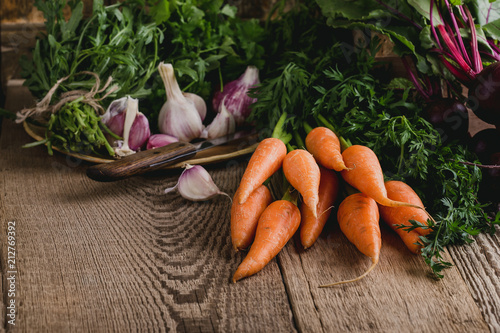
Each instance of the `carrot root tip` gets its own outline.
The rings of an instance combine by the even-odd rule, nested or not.
[[[359,281],[365,277],[374,269],[378,262],[378,259],[373,259],[372,262],[371,266],[369,267],[367,271],[366,271],[361,275],[353,279],[340,281],[324,285],[320,285],[319,288],[324,288],[331,287],[337,285],[350,283]]]

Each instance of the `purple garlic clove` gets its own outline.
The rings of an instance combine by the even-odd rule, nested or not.
[[[168,188],[164,191],[167,193],[177,190],[182,197],[188,200],[195,201],[203,201],[208,200],[218,195],[226,195],[231,201],[231,197],[227,193],[223,192],[219,189],[206,169],[199,165],[194,165],[186,164],[184,170],[180,176],[177,183],[174,187]]]
[[[162,147],[172,143],[180,141],[178,139],[172,136],[165,134],[155,134],[151,136],[150,135],[147,145],[147,150]]]
[[[150,137],[151,133],[148,120],[146,116],[139,112],[136,117],[133,123],[130,131],[129,140],[129,146],[131,150],[137,151],[141,150]]]

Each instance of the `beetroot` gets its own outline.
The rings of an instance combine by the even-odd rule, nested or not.
[[[476,77],[469,88],[469,105],[473,112],[482,120],[490,124],[500,125],[500,63],[496,62],[483,69]]]
[[[469,149],[477,155],[479,160],[483,164],[491,164],[491,156],[495,153],[500,152],[500,133],[494,129],[490,128],[479,131],[471,139],[469,143]]]
[[[436,129],[440,133],[443,143],[453,140],[463,140],[467,138],[469,125],[469,118],[467,108],[461,103],[455,99],[449,98],[444,98],[440,99],[436,99],[428,104],[424,111],[424,116]]]

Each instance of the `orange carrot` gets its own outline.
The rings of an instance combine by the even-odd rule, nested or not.
[[[341,171],[341,175],[346,182],[368,196],[372,198],[379,204],[383,206],[396,207],[413,207],[423,210],[433,221],[433,219],[427,212],[424,207],[409,203],[388,199],[387,192],[384,182],[383,173],[378,159],[375,153],[368,147],[360,145],[352,145],[343,151],[342,155],[345,163],[348,169]]]
[[[308,151],[301,149],[297,149],[288,153],[283,161],[283,171],[287,180],[302,196],[304,202],[311,210],[314,217],[317,218],[317,207],[319,199],[320,169],[312,155]]]
[[[367,271],[355,279],[342,281],[322,286],[320,287],[327,287],[339,284],[354,282],[359,280],[366,276],[377,264],[379,260],[381,245],[381,236],[379,224],[379,212],[376,201],[362,193],[355,193],[345,198],[340,205],[337,214],[337,220],[342,231],[349,241],[355,245],[359,251],[366,255],[372,260],[372,264]]]
[[[261,185],[278,170],[279,170],[287,153],[287,149],[285,145],[281,140],[274,138],[268,138],[261,141],[251,157],[240,183],[240,193],[237,201],[241,204],[245,203],[251,193]]]
[[[239,204],[236,199],[239,195],[240,189],[237,190],[234,196],[231,209],[231,220],[230,224],[231,232],[231,237],[233,246],[236,251],[248,248],[253,241],[255,234],[259,218],[263,212],[272,202],[272,197],[270,191],[265,185],[261,185],[256,190],[252,192],[247,201],[243,204]]]
[[[291,202],[286,200],[277,200],[268,206],[261,216],[258,223],[254,241],[247,255],[237,269],[233,277],[233,282],[252,275],[260,271],[273,259],[292,237],[298,228],[300,223],[300,212],[297,206]]]
[[[382,216],[386,215],[387,221],[391,222],[394,221],[394,224],[403,224],[411,227],[409,220],[414,220],[426,225],[428,216],[420,209],[409,207],[400,207],[397,209],[389,207],[383,207],[380,212]],[[420,198],[410,186],[403,182],[399,181],[387,181],[385,184],[389,199],[410,203],[423,208],[423,204]],[[429,228],[416,228],[415,231],[424,236],[429,234],[432,230]]]
[[[339,140],[335,133],[326,127],[317,127],[310,131],[306,137],[305,142],[307,149],[314,157],[319,164],[329,169],[339,171],[347,169],[346,165],[344,163],[341,153],[341,149]]]
[[[419,244],[421,235],[428,235],[432,230],[419,228],[409,231],[403,230],[395,225],[402,225],[411,226],[410,220],[414,220],[426,225],[427,215],[422,210],[411,207],[389,207],[379,205],[379,209],[382,220],[392,228],[400,237],[408,249],[412,252],[417,254],[420,253],[421,245]],[[389,181],[385,183],[389,199],[411,203],[419,206],[423,206],[422,201],[410,186],[400,181]]]
[[[417,244],[420,242],[420,235],[417,231],[413,230],[409,231],[406,231],[400,228],[395,227],[394,224],[402,224],[400,219],[394,220],[397,217],[393,216],[397,214],[393,214],[387,213],[382,213],[384,210],[389,209],[397,210],[406,207],[400,207],[394,208],[382,206],[379,205],[380,214],[383,220],[399,235],[401,239],[409,250],[415,254],[419,254],[421,249],[421,245]],[[385,215],[388,214],[389,217]]]
[[[317,207],[318,216],[316,219],[308,206],[302,203],[300,207],[301,215],[300,236],[302,245],[306,249],[313,245],[321,233],[331,213],[331,209],[337,198],[339,186],[339,181],[336,173],[332,170],[320,167],[320,172],[319,201]]]

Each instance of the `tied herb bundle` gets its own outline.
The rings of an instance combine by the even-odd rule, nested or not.
[[[75,74],[91,76],[97,81],[90,91],[76,90],[63,93],[57,103],[50,105],[52,98],[56,93],[58,89],[70,76],[63,77],[51,88],[45,97],[32,108],[27,108],[20,111],[16,114],[16,122],[20,123],[28,119],[45,127],[45,139],[22,146],[26,148],[46,144],[49,155],[53,155],[53,147],[76,153],[87,154],[93,153],[99,155],[105,150],[112,157],[115,153],[103,132],[116,139],[122,139],[110,131],[102,121],[100,116],[104,111],[100,102],[119,88],[111,85],[112,77],[100,88],[100,79],[96,73],[83,71]],[[101,97],[97,96],[103,93]]]
[[[105,148],[108,154],[114,156],[114,150],[110,145],[104,133],[106,133],[117,139],[121,139],[109,130],[101,121],[100,117],[96,115],[95,110],[88,104],[82,102],[83,96],[73,101],[64,104],[58,112],[51,114],[49,121],[48,121],[44,140],[38,141],[22,146],[26,148],[46,143],[49,155],[53,154],[53,146],[59,147],[67,151],[88,154],[93,153],[101,156],[101,149]]]

